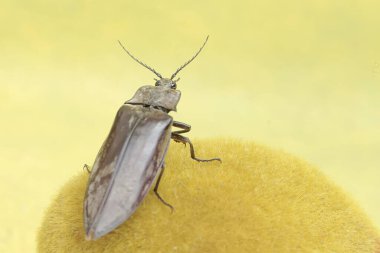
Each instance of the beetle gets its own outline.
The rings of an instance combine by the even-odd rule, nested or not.
[[[193,57],[178,68],[170,78],[165,78],[155,70],[135,57],[118,41],[123,50],[133,59],[159,77],[156,81],[154,86],[143,86],[138,89],[133,97],[122,105],[118,111],[110,131],[97,156],[90,172],[83,206],[84,226],[87,240],[95,240],[112,231],[126,220],[133,214],[148,192],[159,171],[154,190],[155,194],[161,202],[173,210],[172,206],[163,199],[158,192],[158,187],[164,171],[164,159],[169,146],[170,139],[189,145],[191,158],[199,162],[221,161],[221,158],[201,159],[196,157],[193,145],[189,138],[181,135],[191,130],[191,125],[176,121],[167,113],[175,111],[181,95],[180,91],[176,89],[179,78],[174,80],[175,76],[185,67],[197,57],[208,41],[208,35],[203,44]],[[172,126],[181,130],[171,131]]]

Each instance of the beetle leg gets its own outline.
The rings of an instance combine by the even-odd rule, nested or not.
[[[194,148],[192,143],[189,138],[181,135],[176,132],[172,132],[172,136],[171,137],[174,141],[181,142],[185,144],[188,143],[190,147],[190,150],[191,158],[199,162],[220,161],[221,163],[221,159],[220,158],[202,159],[196,157],[195,154]]]
[[[173,126],[179,128],[183,129],[181,130],[174,131],[171,133],[179,134],[189,132],[191,129],[191,125],[188,125],[188,124],[176,121],[173,121]]]
[[[89,173],[91,173],[90,166],[86,164],[83,165],[83,170],[85,170]]]
[[[190,131],[191,129],[191,125],[188,125],[188,124],[176,121],[173,121],[173,126],[179,128],[183,129],[181,130],[177,130],[172,132],[172,133],[177,134],[185,133]],[[175,142],[182,143],[186,146],[186,142],[182,142],[178,140],[174,139],[173,139]]]
[[[160,173],[156,182],[156,184],[154,188],[154,192],[155,194],[162,203],[167,206],[171,209],[171,213],[172,212],[174,211],[174,207],[168,203],[159,195],[158,190],[159,184],[161,180],[164,170],[164,168],[166,167],[162,166]]]

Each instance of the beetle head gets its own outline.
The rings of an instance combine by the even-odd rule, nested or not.
[[[160,86],[172,89],[176,89],[177,87],[177,86],[176,82],[179,81],[179,77],[177,80],[173,80],[168,78],[160,78],[162,79],[157,80],[159,79],[153,79],[156,80],[155,86]]]

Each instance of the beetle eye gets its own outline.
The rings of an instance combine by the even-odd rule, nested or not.
[[[176,89],[177,86],[176,83],[172,83],[171,87],[172,89]]]

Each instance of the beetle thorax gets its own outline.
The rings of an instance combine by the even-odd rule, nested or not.
[[[131,99],[126,102],[128,104],[142,105],[146,106],[150,106],[154,108],[162,108],[166,111],[176,111],[176,106],[180,99],[181,94],[179,90],[175,90],[174,88],[168,88],[167,86],[161,85],[152,86],[146,85],[148,86],[143,86],[138,89],[135,94]]]

